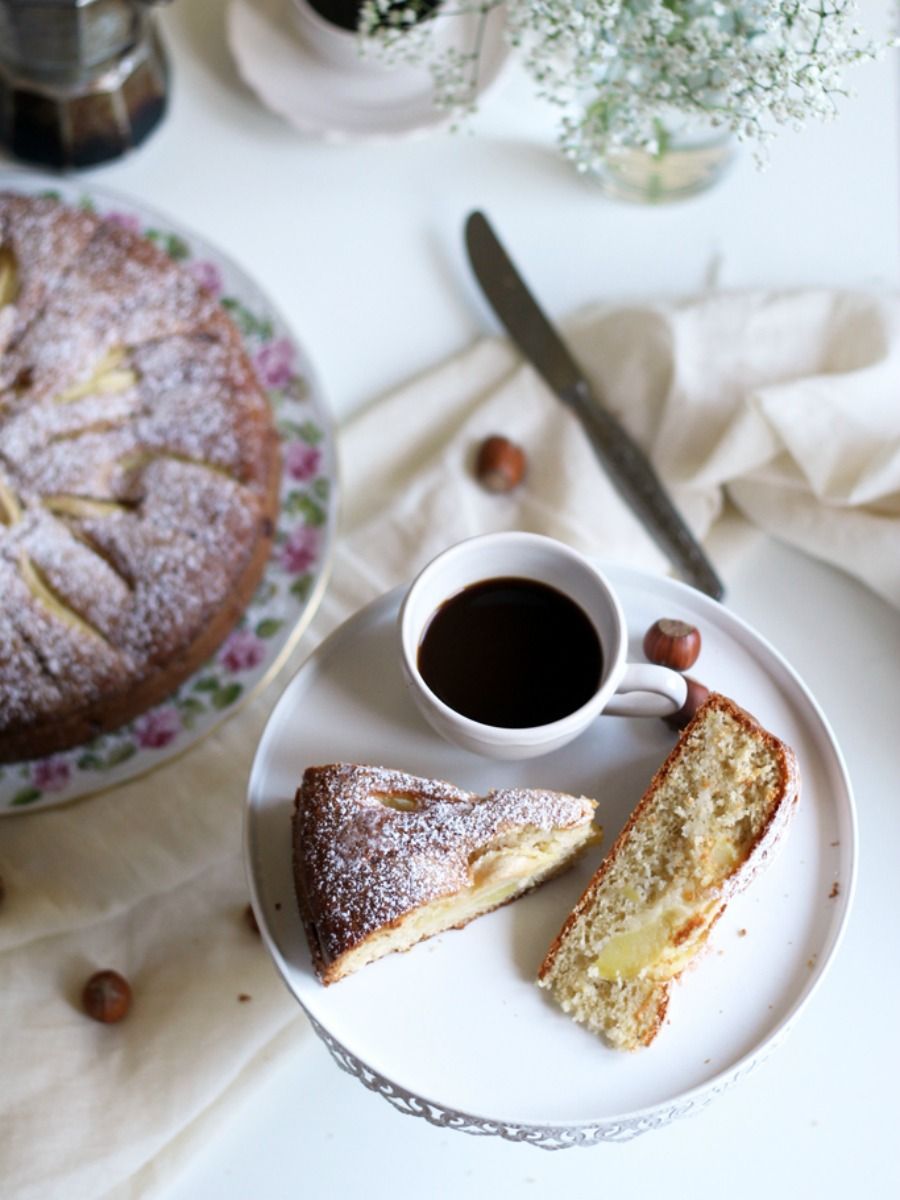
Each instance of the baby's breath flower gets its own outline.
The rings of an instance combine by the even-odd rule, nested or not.
[[[859,25],[855,0],[506,0],[506,37],[520,53],[541,97],[560,109],[559,144],[580,171],[598,168],[612,151],[631,144],[662,154],[670,138],[669,121],[698,118],[756,144],[759,162],[777,127],[802,127],[808,119],[829,120],[836,115],[836,99],[849,94],[844,79],[846,69],[876,58],[897,39],[882,46],[867,38]],[[360,28],[363,41],[390,62],[428,63],[435,85],[435,103],[461,117],[475,110],[484,23],[503,0],[445,0],[437,13],[435,0],[364,0]],[[440,34],[442,17],[473,15],[471,45],[447,47]]]

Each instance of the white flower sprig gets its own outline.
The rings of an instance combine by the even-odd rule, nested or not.
[[[802,128],[810,119],[829,120],[836,114],[838,99],[849,94],[845,79],[847,68],[876,58],[896,41],[876,43],[860,28],[855,0],[507,0],[507,37],[520,52],[541,97],[560,108],[559,141],[564,152],[582,170],[598,168],[617,148],[639,146],[655,154],[665,153],[676,122],[696,118],[757,144],[760,161],[765,145],[779,127]],[[360,28],[362,38],[388,60],[427,64],[431,69],[437,105],[461,115],[475,109],[483,32],[488,17],[502,0],[448,0],[436,12],[434,0],[365,0]],[[464,50],[439,44],[442,16],[474,14],[472,43]]]

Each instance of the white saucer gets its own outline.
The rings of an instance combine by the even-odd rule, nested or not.
[[[517,763],[486,760],[453,747],[432,732],[418,714],[401,678],[395,623],[401,593],[391,593],[352,618],[315,652],[287,687],[263,735],[250,778],[246,836],[248,872],[259,925],[280,972],[340,1064],[399,1108],[444,1126],[555,1147],[628,1138],[699,1108],[771,1053],[807,1003],[834,954],[849,910],[855,875],[855,815],[849,781],[832,733],[805,685],[769,645],[729,611],[683,584],[622,568],[604,567],[624,603],[633,658],[639,656],[642,633],[658,616],[680,617],[699,625],[705,641],[695,674],[714,689],[727,693],[796,750],[801,772],[801,800],[780,854],[728,908],[711,935],[709,949],[673,990],[668,1021],[652,1046],[634,1055],[613,1050],[565,1016],[534,983],[537,967],[603,852],[531,895],[470,924],[377,962],[328,989],[317,983],[293,895],[290,822],[293,794],[305,766],[341,760],[384,765],[444,779],[481,793],[495,786],[546,786],[596,797],[608,847],[674,741],[661,720],[602,717],[575,742],[547,757]]]
[[[451,115],[433,106],[433,82],[426,68],[402,66],[393,69],[366,59],[343,67],[327,57],[300,34],[288,0],[231,0],[227,15],[227,36],[239,73],[264,104],[308,136],[334,143],[387,140],[419,134],[448,123]],[[481,97],[496,80],[508,56],[502,7],[490,12],[484,30],[477,95]],[[471,13],[441,19],[441,46],[465,48],[471,44],[478,15]]]

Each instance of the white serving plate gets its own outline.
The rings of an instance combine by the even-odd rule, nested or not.
[[[577,741],[549,756],[521,763],[484,760],[441,741],[417,713],[401,679],[395,629],[400,592],[391,592],[353,617],[313,654],[285,690],[261,739],[249,783],[245,858],[262,935],[283,977],[341,1066],[403,1110],[448,1127],[526,1141],[550,1148],[627,1138],[697,1109],[768,1056],[810,1000],[837,948],[851,902],[855,876],[856,824],[851,788],[839,749],[817,704],[790,666],[762,638],[725,608],[683,584],[605,565],[626,609],[633,658],[639,656],[643,631],[659,616],[681,617],[700,626],[705,641],[694,675],[730,696],[796,749],[801,775],[801,799],[783,848],[766,870],[730,905],[714,930],[707,951],[673,989],[667,1022],[653,1045],[633,1055],[613,1050],[565,1016],[532,981],[547,949],[603,852],[526,898],[325,988],[315,978],[293,895],[290,822],[294,792],[305,766],[340,760],[391,766],[481,792],[496,786],[544,786],[595,796],[608,848],[674,740],[660,720],[602,717]]]

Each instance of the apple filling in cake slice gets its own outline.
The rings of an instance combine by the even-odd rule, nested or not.
[[[748,882],[782,831],[797,798],[797,774],[794,753],[725,697],[713,694],[697,714],[660,770],[557,937],[539,971],[539,984],[549,989],[564,1011],[618,1048],[635,1049],[654,1040],[667,1011],[670,985],[702,947],[730,898]]]
[[[104,640],[103,635],[73,608],[55,589],[44,571],[23,548],[19,556],[19,567],[22,579],[36,602],[55,618],[82,636]]]
[[[66,517],[101,517],[130,511],[134,506],[118,500],[98,499],[68,494],[44,496],[42,505],[55,515]]]
[[[0,524],[11,526],[16,524],[21,518],[22,510],[16,493],[10,485],[0,475]]]
[[[15,302],[20,290],[20,286],[18,266],[15,254],[9,245],[0,245],[0,309]]]
[[[116,346],[104,353],[99,360],[94,363],[87,377],[66,387],[54,396],[54,402],[58,404],[69,404],[90,396],[111,395],[125,391],[135,386],[138,381],[137,372],[128,365],[128,350],[123,346]]]
[[[378,767],[334,764],[307,769],[297,793],[293,821],[295,888],[315,968],[326,985],[393,951],[405,950],[424,939],[467,922],[510,901],[567,867],[586,847],[599,841],[600,832],[593,824],[595,801],[539,789],[495,790],[481,798],[448,784]]]

